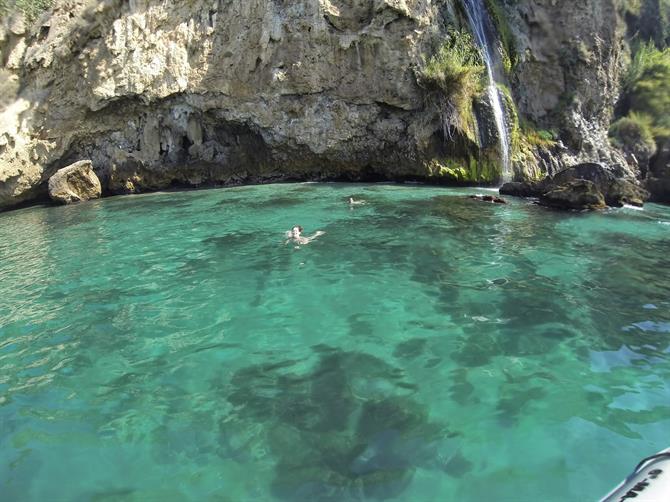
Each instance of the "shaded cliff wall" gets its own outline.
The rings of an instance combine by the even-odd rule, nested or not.
[[[521,116],[541,129],[553,130],[560,141],[552,155],[543,160],[547,170],[555,171],[573,163],[599,161],[611,167],[621,175],[635,176],[635,172],[618,152],[612,150],[607,137],[607,133],[619,92],[620,74],[625,69],[624,48],[625,26],[621,18],[617,0],[573,0],[569,1],[541,0],[503,0],[502,4],[512,35],[517,61],[511,77],[511,87]]]

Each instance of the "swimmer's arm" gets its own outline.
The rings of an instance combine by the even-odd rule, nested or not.
[[[325,232],[323,231],[317,231],[316,233],[309,237],[306,237],[304,243],[306,244],[311,242],[317,238],[325,234]]]
[[[315,239],[325,234],[325,232],[323,231],[318,231],[310,237],[309,238],[310,241]]]

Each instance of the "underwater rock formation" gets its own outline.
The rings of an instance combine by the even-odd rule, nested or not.
[[[405,381],[403,371],[371,355],[319,346],[319,361],[309,372],[299,371],[300,361],[286,361],[248,367],[238,371],[232,378],[233,391],[227,396],[241,422],[262,423],[273,432],[261,441],[278,460],[272,490],[277,497],[289,500],[336,500],[364,498],[384,499],[399,496],[409,484],[418,468],[449,470],[449,465],[458,453],[457,434],[429,420],[427,408],[413,399],[413,385]],[[230,420],[221,424],[222,435],[227,436],[228,427],[235,426]]]

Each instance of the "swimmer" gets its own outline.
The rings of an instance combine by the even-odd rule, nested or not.
[[[322,231],[317,231],[314,235],[307,237],[301,235],[304,229],[300,226],[294,226],[291,230],[286,232],[285,234],[287,238],[285,244],[292,242],[303,245],[308,244],[320,236],[326,233]]]
[[[349,197],[348,200],[348,204],[351,206],[360,205],[364,205],[365,203],[365,201],[359,200],[358,201],[353,198],[354,197]]]

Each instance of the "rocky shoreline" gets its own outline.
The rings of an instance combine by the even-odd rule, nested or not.
[[[55,0],[51,9],[30,20],[18,12],[0,19],[0,211],[47,197],[49,179],[61,169],[80,161],[89,161],[100,182],[102,196],[161,190],[172,187],[224,186],[284,181],[417,181],[445,185],[498,185],[502,177],[498,138],[487,94],[475,86],[462,102],[446,99],[445,94],[462,92],[443,74],[425,77],[439,54],[447,68],[457,51],[444,42],[469,29],[459,0],[300,0],[285,8],[270,0],[207,3],[203,0],[155,2]],[[614,0],[588,0],[578,4],[541,0],[491,3],[491,23],[497,34],[508,88],[502,88],[511,140],[511,170],[515,181],[529,183],[536,195],[543,195],[536,181],[584,163],[597,163],[617,177],[635,184],[646,184],[654,201],[670,201],[670,156],[661,148],[648,170],[631,153],[613,146],[608,139],[627,51],[624,19]],[[587,193],[603,189],[582,183],[572,187]],[[598,196],[590,205],[601,205]]]

